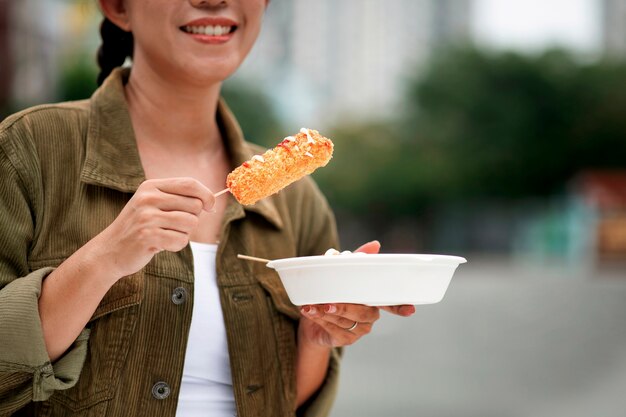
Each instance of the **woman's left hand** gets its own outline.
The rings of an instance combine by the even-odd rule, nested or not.
[[[374,307],[357,304],[334,303],[332,304],[305,305],[300,308],[303,318],[300,322],[299,335],[299,342],[330,347],[346,346],[352,344],[371,331],[374,323],[379,319],[381,309],[400,316],[411,316],[415,311],[415,306],[407,305],[383,307]],[[354,252],[378,253],[380,248],[380,242],[375,241],[364,244]]]
[[[353,304],[341,304],[336,304],[309,305],[301,307],[301,311],[304,317],[300,322],[300,343],[305,342],[322,346],[333,347],[350,345],[371,331],[373,325],[379,318],[379,308]]]

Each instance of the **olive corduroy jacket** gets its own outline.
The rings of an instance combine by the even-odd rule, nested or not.
[[[189,246],[179,252],[161,252],[142,270],[117,282],[105,296],[84,331],[63,356],[51,364],[46,351],[37,306],[42,282],[51,271],[114,220],[144,179],[123,89],[130,70],[116,69],[89,100],[34,107],[7,118],[0,126],[0,415],[23,416],[175,416],[193,303],[193,282],[193,259]],[[270,259],[320,254],[338,244],[334,218],[324,198],[309,177],[250,207],[243,207],[230,197],[223,219],[216,264],[218,285],[227,333],[234,392],[238,416],[295,416],[295,375],[296,339],[299,311],[290,302],[276,273],[263,265],[237,259],[238,252]],[[224,104],[220,103],[217,118],[233,168],[261,150],[245,141],[236,122]],[[339,351],[334,349],[325,382],[317,394],[296,413],[313,417],[328,415],[337,387]],[[185,303],[175,298],[182,291],[187,294]]]

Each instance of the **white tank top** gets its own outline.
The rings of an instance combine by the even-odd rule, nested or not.
[[[236,415],[236,409],[233,390],[226,334],[216,278],[216,257],[217,245],[201,243],[190,242],[194,260],[194,301],[192,318],[186,353],[176,417],[231,417]]]

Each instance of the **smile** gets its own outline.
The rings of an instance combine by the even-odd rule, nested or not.
[[[184,32],[192,34],[196,34],[210,36],[224,36],[235,31],[236,26],[205,25],[200,26],[194,26],[188,25],[181,28]]]

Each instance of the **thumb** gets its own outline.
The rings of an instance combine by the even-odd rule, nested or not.
[[[366,243],[362,245],[353,252],[361,252],[371,254],[375,254],[379,253],[381,245],[379,241],[375,240]]]

